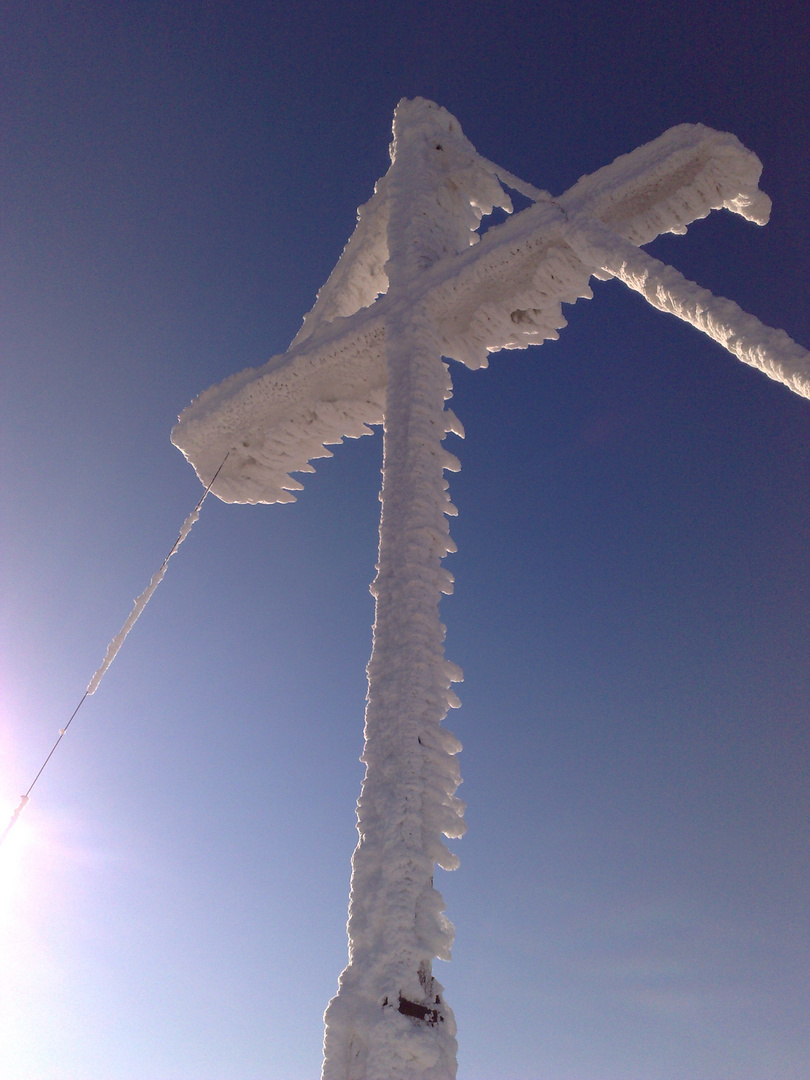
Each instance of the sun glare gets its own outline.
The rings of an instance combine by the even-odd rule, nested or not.
[[[34,839],[32,827],[29,823],[18,819],[6,836],[0,848],[0,925],[5,939],[5,933],[25,900],[27,876],[25,872],[25,867],[31,853]]]

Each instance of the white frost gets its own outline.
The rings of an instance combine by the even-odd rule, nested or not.
[[[683,232],[691,222],[722,206],[761,224],[768,220],[770,201],[757,187],[761,163],[732,136],[698,125],[682,125],[581,180],[557,200],[478,156],[453,119],[438,137],[452,180],[436,198],[426,248],[419,257],[405,251],[411,275],[409,289],[389,292],[390,172],[378,182],[372,199],[359,210],[357,228],[290,348],[258,369],[248,369],[203,392],[181,415],[171,437],[203,478],[210,475],[229,450],[231,455],[213,490],[227,502],[289,502],[303,484],[291,474],[312,471],[311,461],[331,454],[327,446],[370,432],[370,425],[381,424],[385,408],[387,327],[419,303],[435,325],[442,354],[474,368],[485,367],[491,352],[553,340],[566,324],[561,305],[592,296],[588,278],[612,274],[576,252],[569,226],[586,217],[633,246],[647,243],[662,232]],[[496,205],[511,208],[502,183],[537,201],[478,240],[478,219]],[[759,356],[755,322],[746,323],[746,356]],[[721,332],[717,339],[727,346],[737,334]],[[669,308],[689,309],[686,297]],[[795,389],[802,382],[788,375],[786,383]],[[791,348],[780,337],[779,351]],[[651,300],[657,289],[644,292]]]
[[[432,318],[402,302],[388,318],[386,343],[387,383],[384,460],[378,574],[372,586],[376,608],[366,716],[365,777],[358,805],[358,845],[353,857],[349,925],[349,962],[325,1017],[323,1080],[453,1080],[456,1074],[456,1025],[431,966],[435,957],[449,960],[453,934],[441,895],[434,886],[434,865],[454,870],[459,861],[442,840],[464,834],[463,803],[454,795],[461,779],[456,759],[461,744],[439,725],[457,699],[450,686],[462,678],[459,667],[445,660],[438,606],[441,593],[451,591],[452,579],[440,562],[453,549],[446,516],[449,503],[444,471],[458,469],[458,460],[441,446],[449,429],[460,433],[460,423],[444,406],[452,387]],[[469,233],[478,219],[460,210],[498,196],[490,173],[475,169],[474,155],[452,116],[426,102],[398,110],[393,164],[388,176],[391,205],[388,228],[390,292],[393,298],[408,297],[422,273],[453,250],[469,245]]]
[[[327,445],[367,433],[384,419],[385,442],[378,574],[372,586],[376,607],[366,718],[365,777],[358,805],[359,842],[353,858],[349,924],[349,962],[326,1014],[323,1080],[453,1080],[456,1073],[455,1022],[431,969],[434,957],[449,959],[453,932],[433,880],[435,865],[454,870],[459,861],[443,842],[464,832],[456,756],[461,745],[440,723],[459,702],[452,688],[462,672],[445,658],[438,600],[454,586],[442,559],[455,549],[446,519],[455,514],[444,473],[460,464],[442,445],[445,434],[464,430],[445,403],[452,391],[445,357],[483,368],[491,352],[553,340],[566,323],[561,305],[591,296],[589,277],[617,277],[662,309],[684,318],[745,360],[807,396],[808,354],[789,339],[637,250],[662,232],[683,232],[691,222],[722,206],[764,225],[771,203],[757,188],[761,163],[733,137],[698,125],[681,125],[579,182],[557,200],[478,156],[451,114],[422,99],[401,102],[395,114],[391,167],[359,214],[356,229],[288,352],[207,390],[182,413],[171,437],[202,476],[210,476],[227,452],[228,460],[212,489],[225,502],[289,502],[302,484],[290,474],[311,471],[311,460],[328,455]],[[533,205],[479,236],[479,220],[496,206],[512,211],[506,186],[530,198]]]
[[[629,287],[638,292],[654,307],[674,315],[705,333],[742,361],[756,368],[801,396],[810,398],[810,354],[783,331],[767,327],[732,301],[712,293],[687,279],[672,267],[664,264],[597,224],[579,218],[567,235],[569,243],[583,261],[616,277]]]
[[[198,517],[205,494],[196,507],[186,519],[174,544],[158,570],[152,577],[148,586],[135,600],[133,609],[119,632],[110,642],[104,660],[93,676],[86,690],[87,695],[94,694],[107,670],[115,658],[125,639],[137,621],[164,576],[170,559],[187,537]]]

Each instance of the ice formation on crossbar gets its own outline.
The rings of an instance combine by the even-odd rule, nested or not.
[[[303,485],[290,474],[312,471],[311,461],[330,454],[326,447],[385,423],[382,508],[373,649],[368,671],[364,783],[358,805],[358,845],[353,858],[349,922],[349,962],[326,1014],[323,1080],[451,1080],[456,1074],[455,1022],[431,969],[434,957],[449,959],[453,933],[433,881],[434,865],[453,870],[458,860],[443,841],[463,834],[463,805],[457,797],[459,742],[441,725],[448,709],[460,704],[452,688],[462,672],[445,658],[438,600],[453,587],[442,558],[455,549],[446,518],[454,514],[444,473],[460,464],[442,445],[447,431],[464,431],[445,403],[452,389],[446,358],[485,368],[490,352],[543,343],[566,325],[561,305],[592,296],[588,279],[616,276],[658,307],[694,324],[743,360],[810,398],[810,355],[781,331],[771,330],[730,302],[713,296],[638,249],[663,232],[683,232],[692,221],[722,207],[764,225],[771,203],[758,188],[761,163],[733,137],[698,125],[682,125],[580,181],[556,200],[479,156],[449,113],[426,100],[402,101],[396,110],[390,168],[358,215],[357,228],[287,352],[205,391],[181,415],[171,437],[207,483],[227,453],[229,457],[211,490],[227,502],[288,502]],[[530,198],[531,206],[480,236],[477,227],[496,205],[512,213],[508,188]]]

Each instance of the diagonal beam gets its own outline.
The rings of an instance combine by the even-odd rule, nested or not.
[[[674,315],[705,333],[742,361],[802,396],[810,398],[810,354],[783,331],[766,326],[729,299],[715,296],[708,290],[689,280],[674,268],[657,260],[597,223],[581,218],[567,232],[566,241],[583,261],[614,276],[642,296],[657,309]]]

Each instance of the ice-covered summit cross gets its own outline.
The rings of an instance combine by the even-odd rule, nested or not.
[[[289,474],[312,471],[311,460],[330,455],[325,445],[372,432],[368,426],[384,422],[384,458],[378,574],[372,586],[376,607],[366,718],[365,777],[358,807],[359,844],[354,854],[349,919],[349,961],[327,1013],[323,1080],[451,1080],[456,1074],[455,1022],[431,970],[434,957],[448,958],[453,933],[433,884],[434,863],[451,870],[458,863],[442,838],[461,836],[463,804],[456,798],[458,742],[440,723],[458,701],[451,687],[462,675],[444,656],[438,601],[453,585],[441,559],[453,549],[446,516],[454,514],[444,473],[459,464],[442,446],[447,431],[464,432],[445,404],[452,391],[446,357],[478,369],[493,351],[539,344],[565,326],[560,304],[591,296],[589,277],[618,277],[656,306],[692,323],[746,362],[810,398],[810,355],[780,331],[768,329],[729,301],[716,298],[639,250],[661,232],[683,232],[691,222],[722,206],[764,225],[771,204],[757,188],[761,163],[732,136],[685,124],[582,180],[556,200],[479,156],[451,115],[428,100],[402,101],[395,112],[391,166],[359,213],[355,231],[288,352],[205,391],[181,415],[171,437],[206,483],[229,454],[212,491],[227,502],[285,502],[303,485]],[[508,188],[532,203],[480,237],[477,228],[495,206],[512,211]]]

